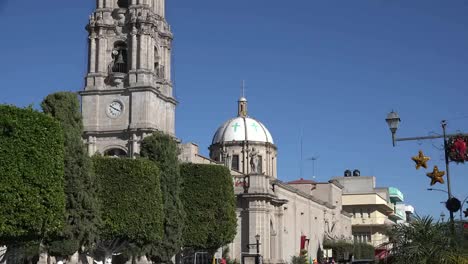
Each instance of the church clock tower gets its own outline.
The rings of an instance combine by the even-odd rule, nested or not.
[[[84,91],[80,92],[82,99],[82,108],[84,128],[85,132],[84,137],[88,145],[88,151],[91,156],[97,152],[104,155],[117,156],[132,156],[139,153],[139,142],[147,135],[155,131],[161,131],[175,137],[175,109],[177,102],[174,97],[171,79],[171,48],[173,37],[169,26],[165,18],[165,0],[97,0],[97,9],[91,14],[87,28],[89,35],[89,48],[88,69]]]

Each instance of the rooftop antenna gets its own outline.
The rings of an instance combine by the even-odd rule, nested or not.
[[[319,156],[317,155],[315,156],[314,156],[310,158],[306,159],[309,160],[313,161],[312,162],[313,169],[313,173],[312,178],[316,179],[314,178],[316,178],[315,169],[315,162],[318,160]]]
[[[302,180],[303,176],[303,125],[301,126],[300,141],[300,177]]]

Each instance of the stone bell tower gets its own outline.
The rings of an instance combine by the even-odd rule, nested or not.
[[[89,23],[86,28],[89,33],[89,48],[88,69],[84,91],[80,92],[82,99],[82,108],[84,128],[85,132],[84,137],[88,144],[88,151],[91,156],[98,152],[104,155],[117,156],[132,156],[139,153],[139,143],[142,138],[155,131],[161,131],[175,137],[175,110],[177,102],[174,97],[171,76],[171,48],[173,37],[169,26],[165,18],[165,0],[97,0],[97,9],[90,15]]]

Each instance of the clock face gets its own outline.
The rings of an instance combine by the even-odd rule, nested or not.
[[[117,101],[112,101],[114,102],[110,103],[107,109],[107,112],[110,117],[115,118],[121,115],[123,111],[123,106],[121,102]]]

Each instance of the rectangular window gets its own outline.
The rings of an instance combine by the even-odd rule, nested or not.
[[[259,155],[258,158],[257,172],[260,173],[264,172],[263,171],[262,164],[262,156]]]
[[[233,155],[232,160],[231,168],[234,170],[239,171],[239,155]]]
[[[363,209],[360,209],[360,217],[363,218]]]

